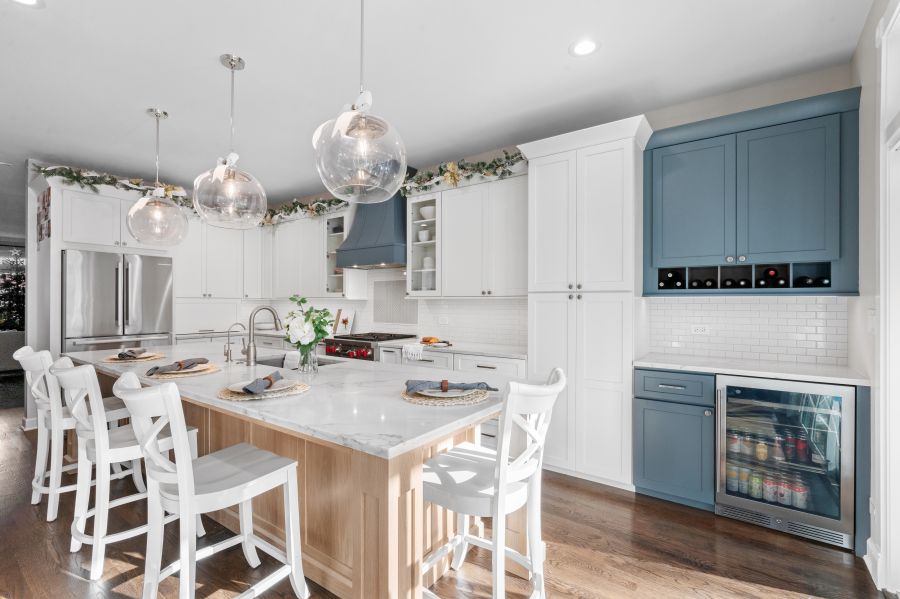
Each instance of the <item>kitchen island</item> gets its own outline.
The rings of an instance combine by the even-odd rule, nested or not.
[[[200,455],[243,441],[297,460],[305,575],[342,598],[421,597],[422,555],[443,544],[455,529],[453,514],[422,502],[421,465],[434,454],[461,442],[477,440],[479,423],[500,414],[502,393],[493,394],[489,401],[473,406],[435,407],[414,405],[400,398],[406,379],[484,380],[503,391],[508,379],[497,375],[457,372],[351,360],[321,366],[318,375],[310,381],[311,389],[302,395],[245,402],[217,399],[217,392],[232,383],[267,375],[277,368],[262,364],[251,367],[235,362],[225,364],[220,344],[195,344],[152,348],[166,355],[159,361],[126,364],[103,362],[110,350],[67,353],[77,363],[93,364],[106,394],[115,379],[126,371],[134,371],[146,386],[165,382],[143,376],[149,367],[187,358],[205,357],[221,368],[219,372],[177,380],[187,422],[199,429]],[[259,533],[283,543],[283,503],[277,489],[254,500],[254,522]],[[521,519],[512,518],[509,525],[509,545],[522,551],[525,541]],[[235,531],[238,527],[237,512],[223,511],[210,516]],[[259,361],[277,363],[283,351],[259,349]],[[446,560],[426,576],[427,585],[447,567]],[[278,369],[284,378],[303,380],[297,371]]]

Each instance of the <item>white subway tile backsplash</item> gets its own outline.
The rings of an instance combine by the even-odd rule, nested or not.
[[[848,298],[832,296],[796,296],[778,297],[748,296],[744,297],[716,297],[648,298],[649,350],[655,352],[675,354],[811,363],[846,365],[848,360]],[[709,335],[693,335],[690,329],[696,325],[705,325],[709,330]]]

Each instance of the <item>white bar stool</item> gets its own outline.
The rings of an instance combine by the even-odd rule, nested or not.
[[[143,534],[148,530],[147,524],[115,533],[107,533],[109,509],[143,499],[149,495],[142,483],[137,493],[110,501],[110,466],[127,462],[135,464],[138,471],[142,453],[132,427],[128,426],[109,430],[105,426],[106,416],[95,368],[90,365],[74,367],[69,357],[62,357],[51,366],[47,379],[51,396],[60,390],[75,421],[75,430],[78,437],[78,461],[75,505],[71,533],[70,552],[78,552],[83,544],[92,544],[90,579],[97,580],[102,576],[106,545]],[[184,432],[192,454],[197,456],[197,429]],[[92,466],[96,464],[95,507],[89,510]],[[164,450],[172,449],[174,443],[166,430],[159,440]],[[84,532],[87,519],[94,517],[93,533],[89,536]],[[205,532],[197,516],[196,533],[201,535]],[[174,520],[178,516],[173,513],[166,521]]]
[[[544,599],[546,595],[543,567],[545,548],[541,535],[541,473],[546,436],[555,402],[567,382],[563,371],[559,368],[552,370],[546,386],[510,382],[500,421],[497,451],[467,443],[457,446],[426,462],[423,473],[424,499],[457,513],[457,536],[423,560],[423,574],[451,552],[455,553],[450,567],[457,569],[461,567],[470,544],[492,551],[493,598],[505,598],[505,558],[509,558],[531,571],[533,584],[532,598]],[[505,545],[506,517],[526,505],[527,509],[528,556],[522,555]],[[469,516],[492,518],[492,540],[469,534]],[[521,444],[511,439],[514,431],[524,434],[523,449],[511,456],[511,446]],[[423,588],[423,596],[436,599],[436,594]]]
[[[285,564],[238,596],[256,597],[285,577],[289,577],[294,593],[302,599],[310,597],[302,567],[298,490],[296,472],[297,462],[243,442],[198,458],[191,452],[179,392],[174,382],[142,389],[137,376],[130,372],[122,375],[113,387],[114,394],[124,400],[132,415],[131,423],[139,440],[147,471],[149,530],[147,540],[143,597],[149,599],[156,597],[159,582],[180,570],[179,599],[194,598],[196,579],[196,561],[241,543],[246,561],[254,568],[260,564],[257,548]],[[284,552],[253,534],[252,498],[280,486],[284,487],[284,499],[286,548]],[[239,505],[241,533],[198,551],[192,524],[196,515],[229,507]],[[180,559],[160,570],[163,539],[163,511],[180,514]],[[171,431],[175,461],[171,461],[162,452],[166,449],[159,434],[167,428]]]
[[[16,350],[13,355],[23,368],[27,385],[35,401],[37,428],[37,447],[34,474],[32,482],[32,504],[39,504],[42,494],[48,494],[47,522],[54,521],[58,515],[59,494],[76,490],[76,484],[61,486],[61,474],[77,469],[77,464],[64,465],[64,432],[75,428],[75,421],[67,407],[62,405],[57,392],[52,398],[47,386],[47,377],[52,361],[51,353],[45,350],[35,352],[29,345]],[[103,403],[110,426],[117,427],[117,421],[128,417],[128,412],[121,400],[114,397],[103,398]],[[118,470],[116,479],[132,474],[135,484],[140,488],[144,488],[139,470],[134,468],[124,471]]]

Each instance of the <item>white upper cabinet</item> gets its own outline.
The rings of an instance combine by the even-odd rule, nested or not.
[[[506,296],[524,296],[527,292],[527,177],[515,177],[442,192],[441,209],[443,238],[441,246],[442,262],[442,282],[441,295],[445,297]]]
[[[200,218],[189,218],[187,235],[183,241],[172,249],[172,254],[174,274],[174,296],[182,298],[198,298],[205,297],[205,284],[203,278],[205,266],[204,261],[204,226]]]
[[[443,227],[442,192],[437,192],[407,198],[407,295],[413,297],[433,297],[442,295],[443,265]]]
[[[326,261],[325,230],[322,220],[318,218],[308,218],[297,221],[298,249],[300,257],[299,285],[297,291],[301,296],[315,298],[326,296],[326,284],[325,279]]]
[[[277,299],[286,299],[300,291],[301,247],[301,219],[280,224],[275,227],[272,256],[273,270],[272,296]]]
[[[257,227],[243,231],[243,299],[264,299],[269,294],[263,292],[264,283],[263,270],[264,261],[263,256],[264,227]]]
[[[120,246],[122,239],[122,229],[125,225],[122,214],[122,199],[115,197],[105,196],[98,193],[68,190],[63,190],[62,207],[63,218],[62,237],[64,242],[114,246]]]
[[[487,295],[487,288],[484,270],[487,228],[484,214],[489,200],[488,185],[484,184],[443,191],[441,205],[443,238],[442,243],[443,266],[442,273],[442,295],[446,297],[466,296],[470,297]]]
[[[528,291],[533,292],[565,291],[574,288],[575,280],[576,173],[576,152],[571,151],[529,160],[528,227]]]
[[[243,231],[236,229],[229,229],[207,225],[205,247],[206,287],[207,297],[222,298],[241,298],[243,283],[242,267],[243,261]]]

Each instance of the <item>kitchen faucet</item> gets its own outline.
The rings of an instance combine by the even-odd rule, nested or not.
[[[230,326],[226,332],[227,337],[226,344],[224,350],[225,362],[227,363],[232,362],[232,353],[230,339],[230,335],[232,330],[235,326],[239,326],[246,331],[246,327],[243,323],[239,322],[235,322]],[[246,353],[246,343],[243,337],[241,338],[242,346],[242,353]]]
[[[256,356],[257,350],[255,342],[255,319],[258,312],[265,310],[271,313],[273,317],[275,326],[275,330],[281,330],[282,326],[280,318],[276,310],[272,306],[264,305],[255,308],[251,313],[249,319],[249,340],[246,348],[242,350],[246,357],[246,366],[252,366],[256,365]]]

